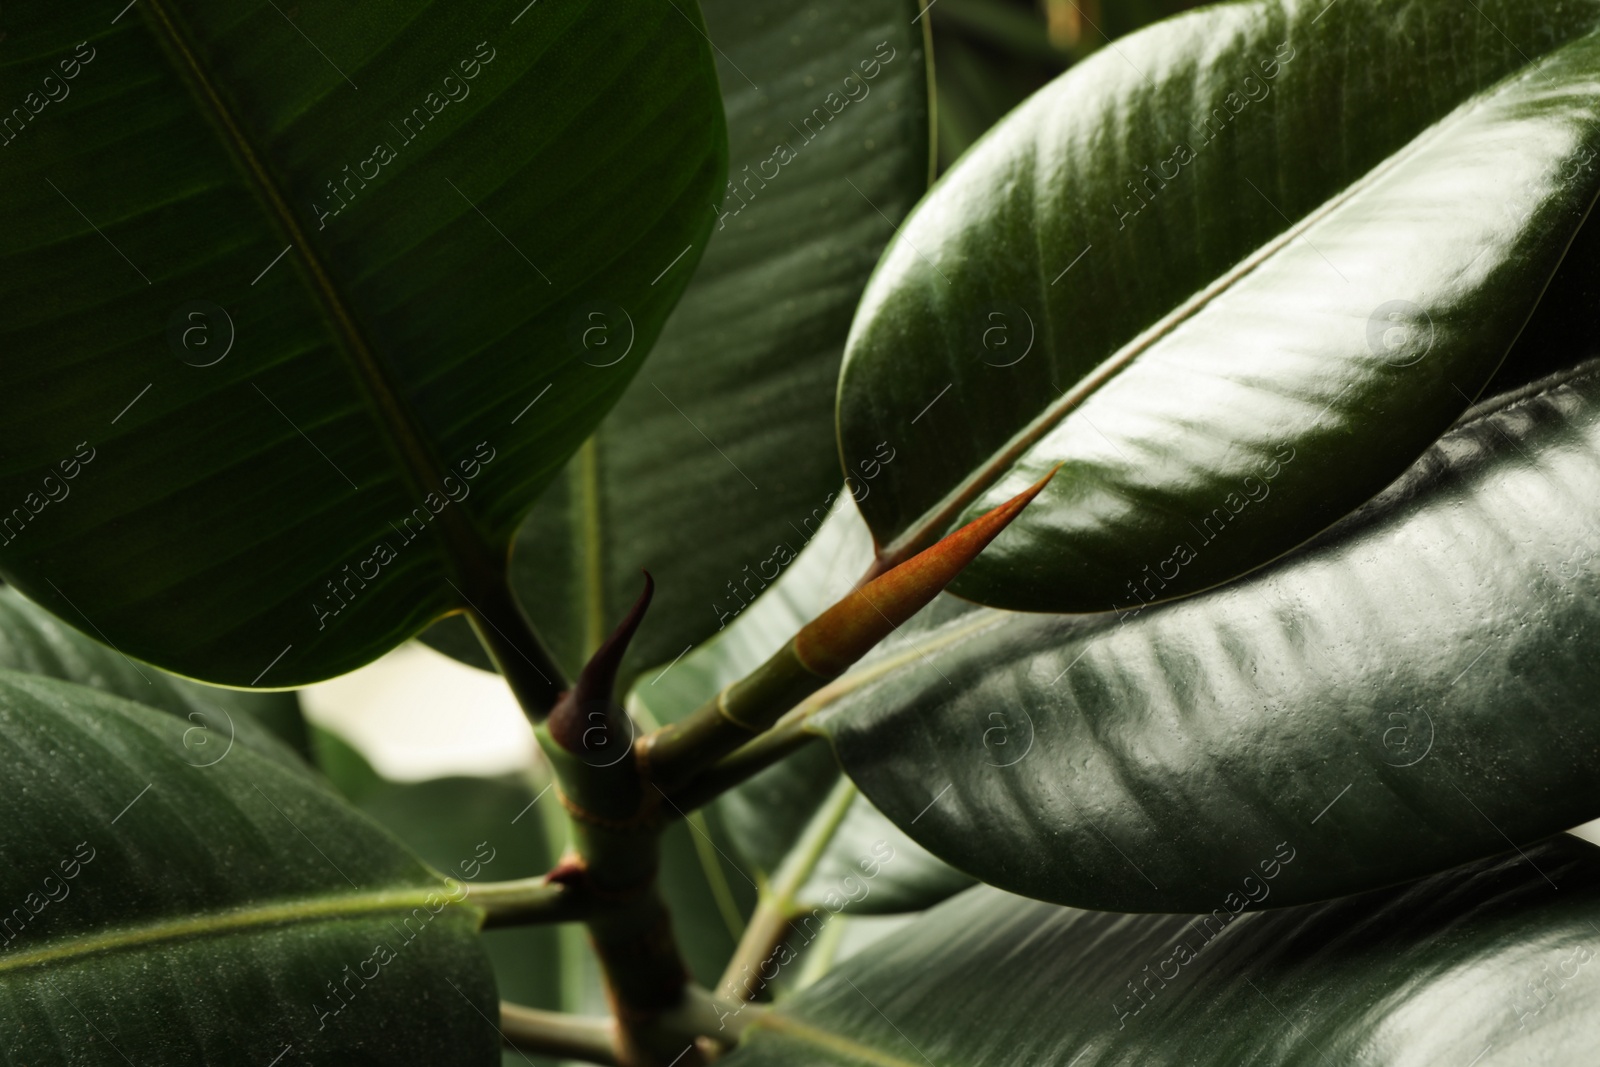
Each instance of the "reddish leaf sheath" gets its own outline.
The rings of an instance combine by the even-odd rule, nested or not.
[[[1053,478],[1059,466],[1024,491],[940,540],[936,544],[851,592],[800,631],[793,640],[794,653],[807,670],[825,679],[837,676],[938,595],[956,575],[1016,518]]]

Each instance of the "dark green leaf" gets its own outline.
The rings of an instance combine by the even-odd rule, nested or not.
[[[512,568],[522,601],[562,662],[575,670],[638,596],[643,568],[655,575],[657,594],[631,649],[625,675],[666,662],[718,630],[803,547],[827,512],[839,482],[833,427],[836,382],[844,341],[857,299],[895,225],[926,188],[929,169],[928,62],[916,0],[829,0],[798,5],[702,0],[709,31],[716,44],[729,128],[732,181],[706,255],[638,379],[548,492],[520,531]],[[595,362],[621,343],[603,328],[595,330]],[[451,654],[476,652],[458,623]]]
[[[662,893],[671,911],[675,936],[693,979],[706,987],[714,987],[739,940],[758,894],[750,871],[738,862],[727,835],[718,821],[693,812],[688,818],[668,827],[662,837],[660,881]]]
[[[211,766],[195,766],[184,743],[184,725],[171,717],[83,687],[0,671],[0,744],[9,752],[0,786],[4,864],[0,866],[0,1031],[6,1062],[266,1064],[292,1050],[295,1062],[389,1064],[491,1064],[498,1059],[493,981],[476,932],[477,910],[447,903],[447,886],[385,833],[308,779],[241,745]]]
[[[1211,916],[1127,916],[1073,911],[977,888],[888,937],[752,1027],[728,1067],[863,1063],[879,1067],[1180,1065],[1194,1067],[1456,1064],[1483,1067],[1592,1064],[1600,997],[1591,966],[1600,946],[1600,849],[1562,835],[1527,850],[1454,870],[1414,885],[1316,906],[1235,916],[1220,902]],[[1309,846],[1295,863],[1323,862]]]
[[[840,429],[844,459],[857,464],[887,439],[898,455],[861,504],[886,560],[893,562],[1064,463],[1046,492],[951,588],[997,607],[1094,612],[1204,589],[1272,559],[1338,519],[1401,473],[1478,395],[1516,339],[1600,188],[1599,4],[1585,3],[1346,0],[1335,5],[1259,0],[1213,7],[1142,31],[1071,70],[999,125],[950,172],[907,222],[864,295],[841,378]]]
[[[847,693],[820,719],[850,773],[879,807],[932,851],[964,870],[1007,889],[1078,906],[1123,910],[1204,911],[1257,870],[1263,840],[1284,841],[1316,860],[1288,867],[1273,886],[1273,904],[1316,900],[1416,877],[1600,815],[1600,772],[1590,754],[1600,735],[1589,711],[1600,678],[1593,650],[1600,638],[1600,367],[1592,363],[1486,408],[1448,434],[1387,492],[1297,554],[1220,590],[1140,612],[1082,618],[978,612],[904,639],[921,653]]]
[[[536,876],[548,871],[566,845],[567,822],[552,794],[526,780],[455,777],[408,783],[384,780],[343,740],[325,732],[317,740],[324,768],[336,782],[361,794],[359,806],[440,870],[463,880],[495,881]],[[481,938],[492,964],[499,997],[525,1006],[593,1015],[609,1011],[585,928],[577,923],[558,926],[507,927],[483,931]],[[507,1051],[502,1054],[502,1067],[522,1067],[527,1061],[519,1052]]]
[[[191,761],[199,764],[222,758],[232,738],[294,766],[300,761],[283,749],[286,744],[301,756],[309,753],[306,729],[297,698],[293,692],[249,692],[204,685],[135,661],[71,628],[11,588],[0,589],[0,666],[18,671],[76,682],[165,711],[189,721],[191,728],[186,735]]]
[[[366,663],[495,582],[519,519],[622,391],[666,319],[714,225],[726,155],[714,66],[693,0],[611,0],[476,10],[425,0],[369,7],[145,0],[114,19],[96,5],[44,5],[10,12],[0,99],[25,106],[4,131],[0,276],[8,295],[0,410],[6,430],[0,476],[0,565],[8,579],[57,614],[136,657],[227,684],[287,686],[330,677]],[[584,315],[597,309],[629,320],[635,355],[609,368],[584,357]]]

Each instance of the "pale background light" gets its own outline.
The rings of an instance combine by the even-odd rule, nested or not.
[[[390,780],[413,781],[452,775],[498,775],[523,771],[533,765],[536,743],[530,726],[501,677],[466,666],[414,640],[354,673],[301,690],[302,703],[308,720],[342,737],[363,754],[379,773]]]

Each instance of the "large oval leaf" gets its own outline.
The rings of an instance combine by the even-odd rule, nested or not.
[[[910,639],[923,654],[844,696],[819,718],[850,773],[880,808],[942,858],[996,885],[1062,903],[1118,910],[1204,911],[1257,868],[1261,840],[1286,841],[1316,860],[1288,867],[1272,887],[1272,904],[1319,900],[1424,874],[1600,815],[1600,771],[1591,756],[1600,734],[1593,714],[1600,621],[1600,366],[1589,364],[1481,413],[1448,434],[1384,495],[1301,552],[1220,590],[1135,614],[1084,618],[977,612]]]
[[[692,0],[587,1],[463,15],[457,4],[412,0],[380,10],[147,0],[119,14],[73,4],[11,12],[0,97],[25,105],[4,132],[0,276],[11,299],[2,339],[14,357],[0,371],[5,458],[0,475],[0,569],[33,598],[142,659],[219,682],[280,687],[327,678],[365,663],[498,581],[517,520],[624,388],[685,284],[716,217],[726,145],[712,56]],[[633,357],[606,367],[585,356],[586,314],[625,316],[638,336]]]
[[[1207,587],[1269,560],[1336,520],[1399,474],[1480,392],[1518,335],[1600,188],[1599,4],[1492,0],[1485,3],[1257,0],[1218,6],[1144,30],[1070,71],[988,134],[918,208],[876,272],[854,326],[841,382],[839,426],[846,463],[865,458],[884,437],[901,453],[862,506],[889,563],[1063,464],[1051,487],[952,587],[956,593],[1005,608],[1087,612],[1160,600]]]
[[[844,342],[858,298],[885,244],[930,180],[928,57],[917,0],[829,0],[798,5],[702,0],[708,31],[716,44],[730,139],[730,184],[704,259],[651,354],[649,365],[523,523],[512,562],[519,598],[561,662],[575,672],[638,595],[642,567],[657,580],[650,612],[631,645],[623,677],[671,659],[722,628],[802,549],[829,508],[839,482],[833,442],[834,397]],[[477,644],[461,625],[448,623],[443,648],[472,662]],[[603,331],[592,335],[599,353],[620,342]]]
[[[474,908],[448,904],[446,885],[384,833],[311,781],[240,745],[211,767],[192,764],[179,720],[75,685],[0,671],[0,743],[8,753],[0,793],[7,826],[0,833],[0,891],[9,908],[0,926],[0,1044],[9,1063],[94,1062],[265,1064],[292,1051],[298,1062],[491,1064],[498,1061],[493,981],[476,932],[481,915]]]
[[[729,1067],[784,1067],[855,1062],[878,1067],[1024,1067],[1030,1065],[1193,1067],[1379,1065],[1585,1065],[1593,1062],[1599,997],[1592,973],[1600,941],[1600,849],[1563,835],[1530,849],[1437,876],[1409,887],[1270,914],[1233,915],[1220,900],[1213,915],[1131,917],[1073,911],[977,888],[874,945],[815,987],[776,1008],[750,1029]],[[1294,862],[1319,862],[1309,849]]]

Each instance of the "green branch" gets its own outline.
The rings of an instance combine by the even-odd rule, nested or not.
[[[609,1018],[577,1016],[537,1009],[502,1001],[500,1031],[507,1047],[528,1054],[548,1056],[561,1059],[575,1059],[611,1067],[620,1067],[614,1022]]]
[[[848,778],[841,777],[807,825],[802,835],[764,889],[755,911],[719,982],[718,991],[738,1000],[751,1000],[764,986],[766,980],[761,978],[762,968],[788,933],[795,913],[795,898],[814,870],[857,796],[857,789]],[[739,981],[748,972],[754,972],[757,983]]]
[[[486,911],[485,928],[565,922],[584,919],[592,911],[591,902],[581,892],[566,884],[548,881],[545,875],[526,879],[478,884],[466,883],[466,901]]]

